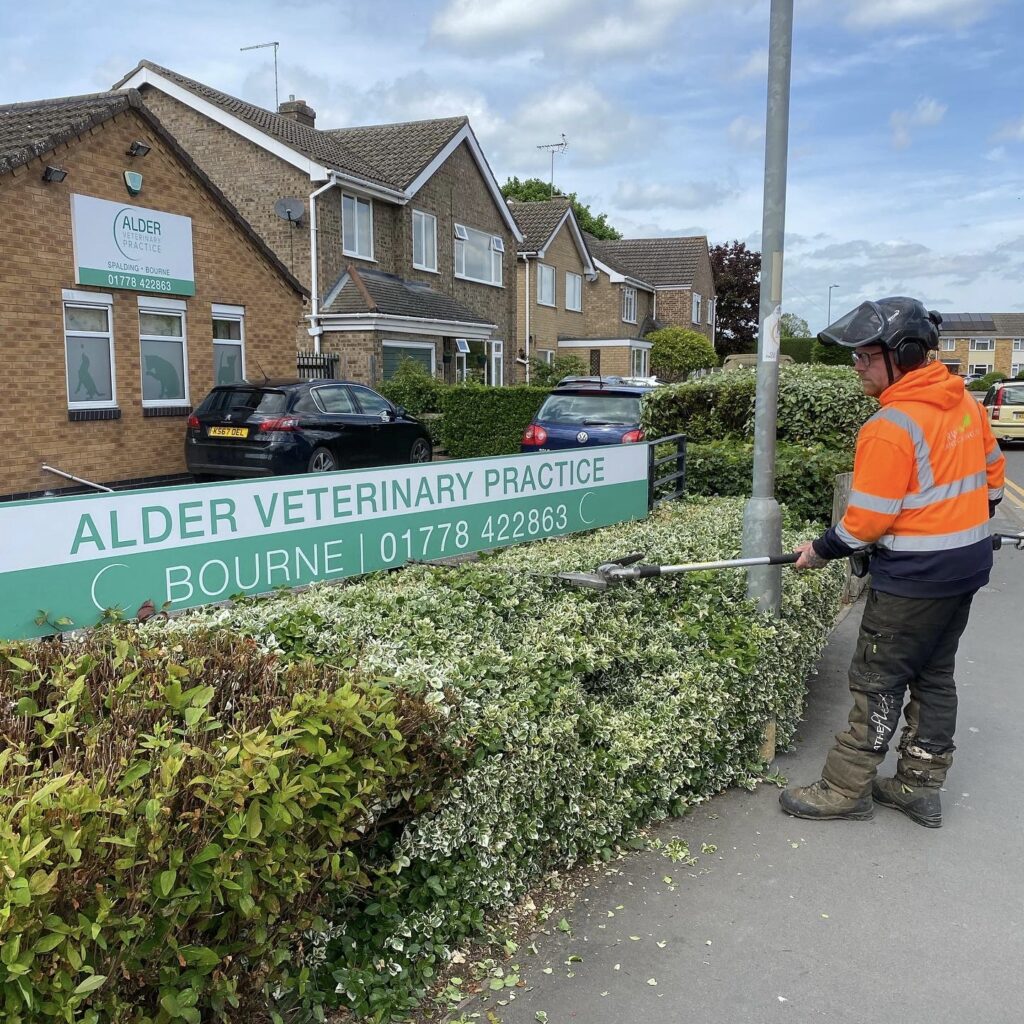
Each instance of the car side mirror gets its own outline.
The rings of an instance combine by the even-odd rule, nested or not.
[[[394,414],[395,418],[404,418],[407,414],[406,408],[402,405],[398,405],[394,407]]]

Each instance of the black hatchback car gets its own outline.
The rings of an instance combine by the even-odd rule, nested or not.
[[[187,470],[199,481],[225,477],[254,477],[318,472],[427,461],[432,459],[432,445],[425,426],[368,386],[340,380],[286,381],[267,380],[260,383],[244,382],[215,387],[189,417],[185,443]]]

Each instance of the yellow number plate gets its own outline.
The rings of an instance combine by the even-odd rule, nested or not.
[[[248,435],[248,429],[243,427],[210,427],[208,430],[208,436],[215,437],[246,438]]]

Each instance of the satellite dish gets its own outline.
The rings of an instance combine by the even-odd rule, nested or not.
[[[304,213],[304,204],[301,199],[290,197],[284,197],[277,200],[274,205],[274,210],[277,216],[294,224],[300,223]]]

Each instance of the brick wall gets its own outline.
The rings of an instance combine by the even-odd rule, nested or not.
[[[556,349],[558,337],[586,337],[586,310],[588,294],[583,262],[570,230],[564,225],[554,238],[542,260],[517,261],[517,348],[525,350],[527,330],[526,304],[527,274],[529,275],[529,332],[533,337],[531,350]],[[539,262],[555,269],[555,307],[539,304],[537,281]],[[568,271],[582,277],[581,298],[582,312],[566,309],[566,283],[565,276]]]
[[[1013,339],[996,337],[994,351],[970,351],[970,338],[954,338],[955,349],[951,351],[944,350],[940,347],[936,357],[942,361],[948,362],[959,361],[958,373],[967,375],[972,365],[987,365],[990,373],[997,371],[1010,377],[1013,364],[1024,364],[1024,352],[1013,352]]]
[[[637,288],[637,322],[633,324],[622,321],[622,292],[625,285],[611,282],[607,274],[600,272],[594,282],[584,282],[584,306],[585,336],[598,338],[633,337],[637,336],[648,316],[653,312],[653,293]]]
[[[68,483],[40,470],[42,462],[101,483],[184,473],[184,417],[143,417],[137,292],[75,285],[70,200],[72,192],[191,217],[196,295],[187,299],[186,323],[190,402],[198,405],[213,383],[211,303],[245,306],[246,361],[253,368],[257,359],[269,375],[294,375],[294,328],[302,314],[302,300],[259,253],[233,220],[133,111],[127,111],[49,154],[0,178],[0,223],[20,225],[20,231],[0,233],[0,312],[4,325],[5,372],[12,385],[5,389],[5,415],[0,422],[0,442],[6,455],[0,468],[0,495],[63,487]],[[120,420],[68,422],[62,296],[62,288],[112,293],[116,386]],[[128,163],[124,153],[133,139],[146,140],[153,150],[133,166],[144,174],[144,188],[137,200],[128,198],[121,175]],[[55,163],[69,171],[64,183],[42,183],[41,174],[45,163]]]
[[[661,288],[657,290],[656,312],[658,322],[678,326],[701,333],[713,342],[713,325],[708,323],[708,305],[715,297],[713,273],[709,256],[705,250],[696,268],[692,287],[682,288]],[[695,324],[692,319],[692,301],[694,292],[701,296],[700,324]]]

